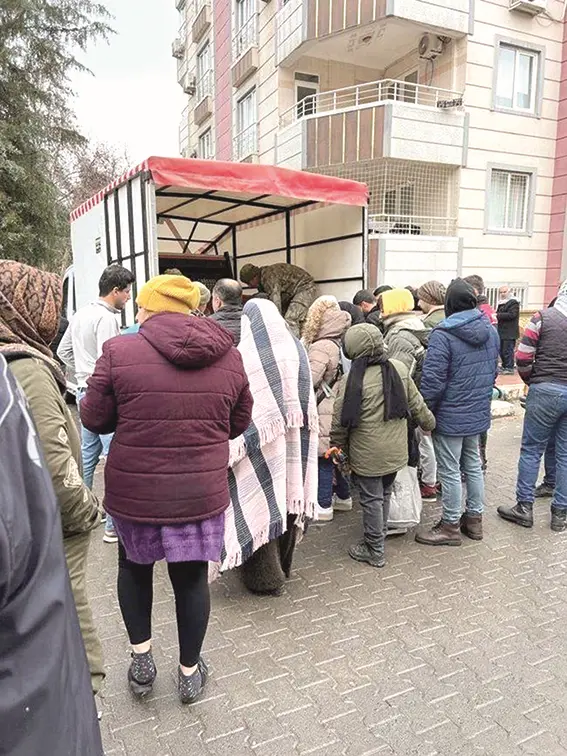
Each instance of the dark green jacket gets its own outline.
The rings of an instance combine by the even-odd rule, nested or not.
[[[357,428],[349,430],[341,426],[340,421],[347,381],[343,381],[335,404],[331,435],[331,446],[341,447],[347,454],[353,472],[361,476],[374,477],[382,476],[399,471],[408,464],[408,433],[406,420],[392,420],[384,423],[384,400],[381,367],[377,365],[367,368],[364,378],[361,417]],[[345,337],[345,352],[352,358],[381,355],[384,350],[383,338],[378,329],[370,325],[357,325],[348,330]],[[409,374],[408,368],[400,361],[392,358],[391,362],[399,373],[405,388],[411,415],[414,422],[426,431],[435,429],[435,418],[426,405]]]
[[[446,318],[445,311],[443,307],[442,308],[431,311],[425,318],[423,322],[426,328],[432,329],[438,325]]]

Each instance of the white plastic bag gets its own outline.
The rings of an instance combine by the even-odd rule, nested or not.
[[[394,530],[405,530],[420,524],[422,508],[422,500],[418,478],[417,469],[407,466],[401,470],[397,474],[391,499],[388,523],[388,528]]]

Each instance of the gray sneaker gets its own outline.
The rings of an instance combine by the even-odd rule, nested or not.
[[[348,553],[351,558],[357,561],[367,563],[376,568],[383,568],[386,564],[384,553],[381,554],[369,548],[369,546],[364,542],[349,546]]]
[[[201,656],[198,661],[197,668],[191,675],[187,676],[183,674],[180,666],[178,669],[178,692],[181,703],[186,704],[191,704],[198,700],[202,693],[208,677],[208,667],[203,658]]]

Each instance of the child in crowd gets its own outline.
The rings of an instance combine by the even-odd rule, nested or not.
[[[390,501],[397,472],[408,464],[408,417],[426,431],[434,430],[436,420],[426,406],[404,364],[396,360],[389,360],[385,353],[383,336],[375,326],[365,324],[351,327],[345,335],[345,351],[352,364],[347,381],[342,383],[335,405],[330,440],[331,446],[342,449],[347,455],[352,472],[352,483],[358,491],[363,512],[364,540],[350,547],[348,552],[351,558],[380,568],[385,565],[384,547]]]

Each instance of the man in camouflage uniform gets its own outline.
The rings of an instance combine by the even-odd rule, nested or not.
[[[300,337],[308,309],[318,296],[318,289],[312,276],[303,269],[295,265],[283,263],[260,267],[247,263],[240,272],[240,280],[252,287],[257,288],[260,293],[265,293],[277,307],[296,336]]]

